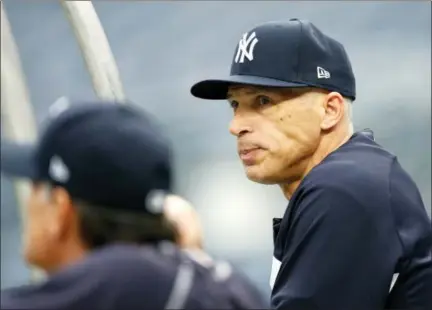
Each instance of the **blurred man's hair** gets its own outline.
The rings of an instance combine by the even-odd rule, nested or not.
[[[95,249],[109,244],[118,243],[129,243],[140,244],[155,243],[161,241],[166,241],[177,242],[178,238],[178,233],[173,224],[168,220],[164,214],[158,215],[121,210],[114,210],[108,207],[95,205],[76,198],[72,197],[73,205],[77,213],[80,236],[85,245],[91,249]],[[45,188],[46,198],[50,197],[53,186],[45,183]]]
[[[113,243],[130,243],[141,244],[154,243],[165,240],[167,241],[176,242],[177,238],[177,234],[173,224],[168,221],[164,215],[154,215],[121,210],[113,210],[109,208],[101,206],[96,206],[77,199],[73,199],[75,208],[78,216],[80,233],[83,241],[89,248],[94,249]]]

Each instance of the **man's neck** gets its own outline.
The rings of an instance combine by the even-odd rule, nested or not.
[[[85,257],[88,251],[83,247],[76,245],[72,245],[70,246],[65,246],[60,250],[57,258],[55,264],[53,264],[48,268],[44,268],[47,274],[52,274],[77,263]]]
[[[290,200],[292,196],[302,181],[309,173],[313,168],[321,163],[326,157],[348,141],[352,135],[354,131],[348,129],[343,131],[335,132],[323,136],[319,146],[313,156],[309,158],[306,164],[302,175],[299,179],[295,181],[290,183],[280,184],[283,193],[287,200]]]

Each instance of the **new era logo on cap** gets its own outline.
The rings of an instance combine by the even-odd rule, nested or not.
[[[318,66],[317,69],[317,78],[320,79],[329,79],[331,77],[330,73],[321,67]]]

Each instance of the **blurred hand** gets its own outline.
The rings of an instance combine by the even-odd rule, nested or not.
[[[180,196],[170,195],[165,204],[165,215],[174,225],[178,231],[179,237],[178,245],[185,249],[203,249],[203,234],[201,222],[197,213],[191,204]]]

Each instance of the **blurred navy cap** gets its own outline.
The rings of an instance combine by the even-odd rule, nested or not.
[[[16,144],[2,139],[1,156],[1,169],[3,174],[15,177],[26,178],[35,181],[44,181],[64,188],[75,198],[101,206],[153,213],[161,213],[164,196],[171,190],[171,154],[169,144],[152,118],[139,108],[130,104],[122,104],[114,102],[72,102],[62,99],[51,107],[47,121],[39,139],[35,145]]]
[[[197,83],[190,88],[193,96],[205,99],[226,99],[229,86],[233,84],[251,85],[265,87],[282,87],[286,88],[301,87],[315,87],[338,92],[354,101],[356,94],[355,79],[350,61],[342,44],[324,34],[308,20],[291,19],[287,21],[269,22],[259,25],[242,36],[236,48],[233,58],[230,75],[226,78],[205,80]]]

